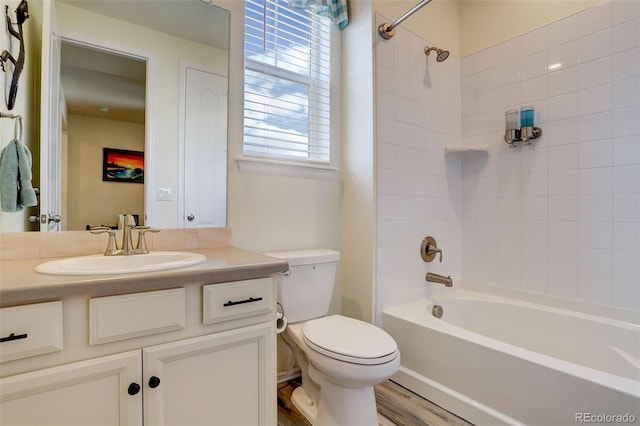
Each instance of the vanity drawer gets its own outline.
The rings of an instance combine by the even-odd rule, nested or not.
[[[10,361],[63,350],[63,326],[62,301],[49,302],[4,308],[0,309],[0,362]]]
[[[186,294],[184,288],[173,289],[95,298],[89,300],[90,345],[94,345],[134,338],[171,331],[184,329],[186,322]]]
[[[227,320],[251,316],[271,312],[275,303],[273,284],[271,278],[256,279],[218,284],[205,285],[203,288],[203,324],[209,324]]]

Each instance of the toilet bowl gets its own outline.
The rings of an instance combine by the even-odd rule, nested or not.
[[[288,325],[287,335],[302,353],[297,355],[299,363],[303,372],[302,386],[297,388],[292,395],[292,400],[297,409],[314,425],[378,425],[378,420],[373,386],[391,377],[400,367],[400,355],[394,340],[384,331],[368,323],[338,315]],[[305,358],[305,363],[300,362],[301,356]]]
[[[266,253],[271,256],[287,259],[289,263],[289,273],[282,276],[279,287],[279,299],[290,322],[283,336],[296,347],[296,359],[302,373],[302,385],[293,392],[292,401],[296,407],[313,425],[342,426],[376,426],[378,422],[374,390],[373,386],[391,377],[400,367],[400,355],[396,343],[391,336],[379,328],[362,321],[339,315],[326,316],[334,283],[335,265],[338,259],[338,253],[330,250],[311,250],[313,251]]]

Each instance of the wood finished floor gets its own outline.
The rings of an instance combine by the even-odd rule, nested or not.
[[[380,426],[442,426],[446,425],[467,426],[471,424],[408,390],[391,381],[387,381],[376,386],[375,390],[377,406],[380,422]],[[309,422],[301,415],[291,402],[291,392],[301,384],[296,379],[278,385],[278,426],[310,426]]]

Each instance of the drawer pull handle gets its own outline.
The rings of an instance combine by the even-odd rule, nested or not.
[[[255,302],[264,300],[262,299],[264,298],[260,297],[256,298],[250,297],[248,299],[237,301],[233,301],[229,300],[228,302],[223,304],[224,307],[227,307],[242,304]]]
[[[6,337],[0,338],[0,343],[5,342],[22,339],[25,339],[29,336],[28,335],[27,333],[17,335],[13,333],[10,334],[10,335]]]

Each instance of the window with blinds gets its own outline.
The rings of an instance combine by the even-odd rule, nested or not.
[[[245,32],[244,55],[245,61],[244,112],[244,136],[243,151],[245,155],[289,160],[330,163],[330,20],[307,10],[296,10],[289,7],[288,0],[245,0]]]

